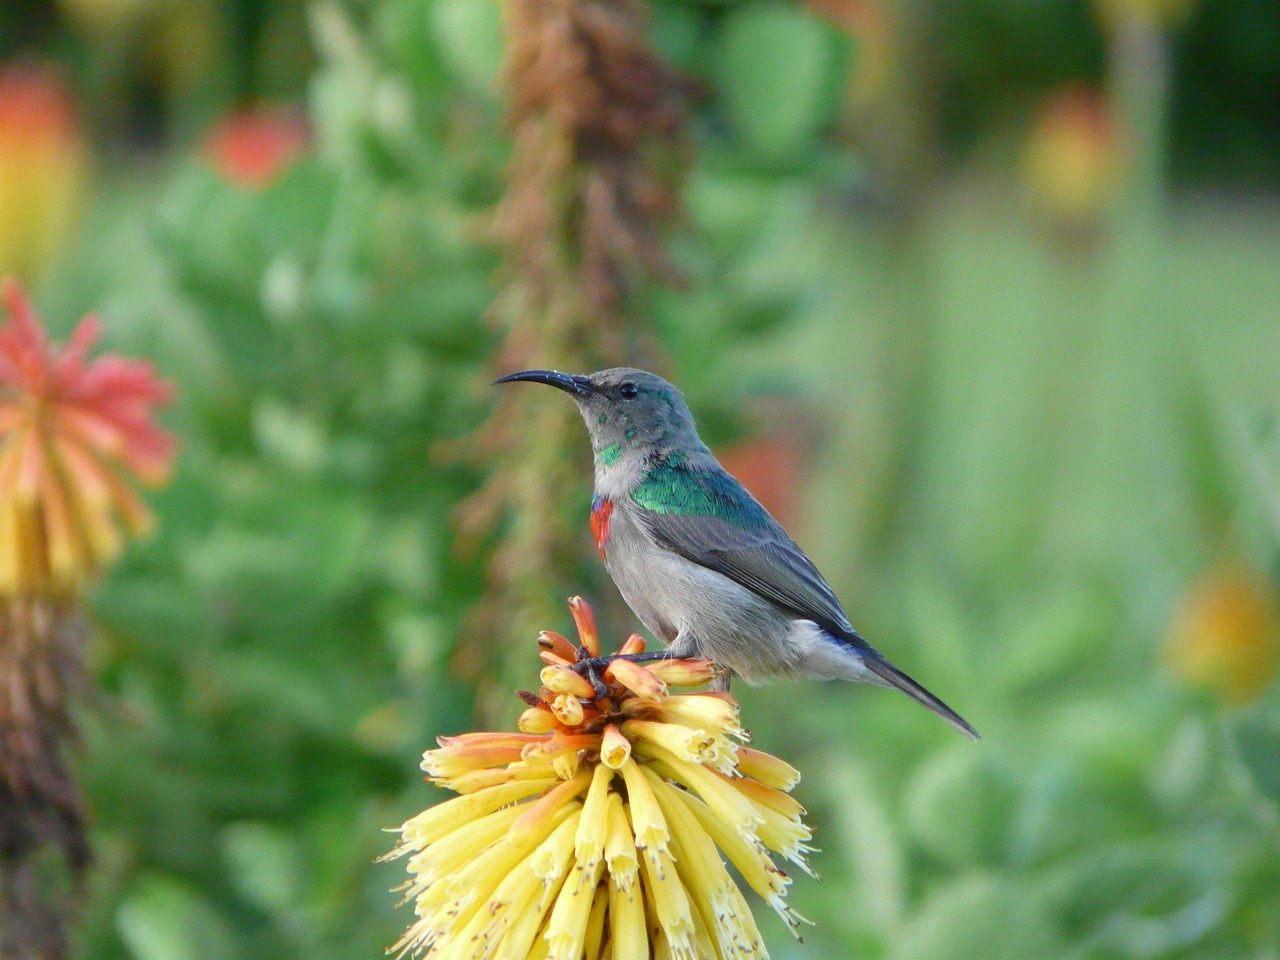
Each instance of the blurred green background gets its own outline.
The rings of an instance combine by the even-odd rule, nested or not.
[[[985,739],[973,746],[898,695],[814,684],[738,690],[756,744],[801,768],[824,880],[797,879],[792,903],[817,923],[800,947],[765,915],[760,923],[777,958],[1280,958],[1280,697],[1276,677],[1280,507],[1280,12],[1272,0],[950,0],[816,0],[812,3],[654,0],[652,41],[705,88],[693,109],[685,217],[670,239],[688,289],[645,291],[641,315],[725,461],[779,513],[831,580],[862,633],[976,724]],[[90,308],[104,313],[110,348],[149,356],[181,392],[167,422],[182,438],[177,479],[156,498],[158,534],[133,548],[94,594],[93,670],[102,690],[83,711],[81,767],[97,852],[78,953],[93,960],[379,957],[409,919],[393,905],[403,866],[374,863],[400,821],[440,797],[415,768],[434,736],[475,727],[476,686],[454,666],[485,588],[486,551],[458,549],[454,508],[485,479],[486,463],[458,455],[489,412],[497,335],[485,322],[498,256],[476,224],[502,193],[507,155],[498,6],[487,1],[7,0],[0,24],[0,272],[17,271],[59,333]],[[585,528],[589,454],[585,440],[563,453],[581,468],[579,564],[547,602],[583,592],[619,641],[635,627],[599,568]],[[532,637],[506,656],[531,685],[537,665]]]

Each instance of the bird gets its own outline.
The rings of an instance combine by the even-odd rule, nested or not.
[[[556,387],[573,398],[586,424],[593,449],[594,485],[589,524],[606,569],[633,613],[667,647],[661,652],[597,659],[705,658],[724,671],[723,690],[734,675],[752,686],[773,678],[836,679],[896,688],[977,741],[977,731],[944,702],[891,663],[855,630],[834,592],[806,554],[749,491],[722,467],[698,434],[693,416],[680,390],[661,377],[639,369],[618,367],[583,375],[543,369],[524,370],[501,377],[493,383],[532,382]]]

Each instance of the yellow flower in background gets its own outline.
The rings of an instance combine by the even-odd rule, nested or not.
[[[170,388],[156,377],[149,363],[110,354],[91,360],[86,355],[100,333],[96,317],[85,317],[63,349],[52,347],[19,285],[6,279],[1,290],[10,321],[0,328],[0,596],[61,592],[75,587],[119,551],[122,541],[119,525],[137,536],[150,530],[150,513],[132,488],[132,480],[156,487],[168,478],[173,452],[173,438],[153,423],[154,408],[170,399]]]
[[[747,901],[725,866],[726,859],[796,934],[801,918],[784,902],[790,879],[773,861],[779,854],[808,872],[810,830],[802,821],[803,807],[788,794],[800,778],[794,768],[772,756],[746,747],[737,704],[726,692],[671,693],[670,688],[703,685],[716,673],[709,661],[660,660],[644,664],[615,659],[604,672],[605,696],[571,668],[579,653],[563,636],[547,632],[538,638],[544,662],[539,693],[521,693],[528,705],[513,733],[476,733],[440,738],[440,748],[426,752],[422,765],[432,782],[460,794],[405,822],[400,844],[387,858],[409,857],[405,900],[414,904],[417,919],[393,949],[428,957],[590,960],[668,957],[678,960],[768,957]],[[570,600],[585,655],[600,655],[594,619],[584,600]],[[644,640],[632,635],[620,652],[643,653]]]
[[[87,154],[69,91],[51,69],[33,64],[0,65],[0,276],[11,272],[32,280],[42,274],[64,248],[75,228],[85,192]]]
[[[1253,701],[1269,687],[1280,667],[1280,622],[1272,585],[1252,571],[1233,565],[1206,572],[1187,589],[1172,618],[1165,650],[1165,660],[1173,672],[1190,685],[1210,689],[1226,703],[1238,705]]]
[[[1083,230],[1095,225],[1115,196],[1120,185],[1125,161],[1121,135],[1113,108],[1101,91],[1077,84],[1067,84],[1058,89],[1042,103],[1034,116],[1022,156],[1021,175],[1025,195],[1036,215],[1060,230]]]

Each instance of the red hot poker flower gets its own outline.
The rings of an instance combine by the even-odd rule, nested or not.
[[[152,421],[155,407],[171,400],[171,387],[156,377],[149,363],[109,354],[90,360],[87,354],[101,332],[97,317],[85,317],[61,350],[50,343],[22,289],[10,278],[1,291],[11,322],[0,327],[0,595],[59,592],[75,586],[116,555],[122,543],[120,524],[133,536],[149,532],[152,518],[130,482],[161,486],[169,476],[174,447],[173,438]]]

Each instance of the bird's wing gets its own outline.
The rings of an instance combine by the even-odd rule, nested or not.
[[[828,583],[795,542],[739,482],[721,468],[713,471],[662,465],[652,471],[630,496],[641,524],[659,545],[734,581],[841,638],[853,641],[859,639]]]

